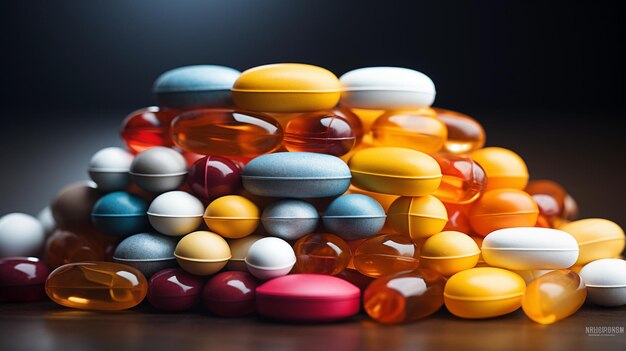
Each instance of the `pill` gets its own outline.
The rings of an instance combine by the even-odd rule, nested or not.
[[[124,120],[122,124],[120,133],[121,137],[129,149],[134,153],[138,153],[155,146],[169,147],[173,146],[169,132],[171,121],[182,111],[163,107],[151,106],[131,112]]]
[[[51,271],[46,264],[35,257],[11,257],[9,258],[0,258],[0,302],[26,302],[42,300],[46,297],[44,287],[46,279]]]
[[[251,201],[242,196],[236,195],[228,195],[213,200],[206,209],[204,213],[204,220],[208,228],[226,238],[234,239],[244,237],[250,234],[256,230],[260,221],[260,215],[258,207]]]
[[[386,147],[373,147],[357,151],[348,162],[352,175],[352,182],[356,187],[366,190],[381,193],[408,196],[424,196],[432,193],[438,188],[442,176],[440,167],[433,158],[419,151],[404,148]]]
[[[371,143],[371,127],[378,117],[387,111],[383,110],[351,108],[348,110],[358,117],[361,123],[363,130],[364,138],[364,142],[367,137]]]
[[[55,303],[68,307],[80,309],[109,311],[129,309],[139,304],[146,297],[148,285],[146,279],[139,270],[122,264],[109,262],[82,262],[68,264],[55,269],[49,276],[45,284],[46,293]]]
[[[150,279],[148,285],[147,299],[150,304],[159,311],[168,312],[182,312],[187,311],[194,307],[200,298],[204,283],[202,278],[190,274],[179,268],[167,268],[155,273]]]
[[[473,151],[469,156],[479,164],[484,170],[488,179],[486,190],[505,188],[524,189],[528,182],[528,171],[525,163],[519,155],[510,150],[498,147],[489,147]]]
[[[219,273],[209,279],[202,291],[202,303],[206,310],[215,315],[225,317],[240,317],[252,314],[256,311],[255,300],[255,294],[258,282],[250,273],[237,271],[228,271]]]
[[[174,251],[177,244],[176,240],[170,237],[154,233],[139,233],[130,236],[121,241],[115,250],[112,258],[116,262],[131,266],[141,271],[147,279],[157,272],[164,269],[176,266],[176,260],[174,256]]]
[[[572,235],[577,240],[580,251],[576,265],[583,265],[596,260],[606,258],[614,258],[620,255],[624,250],[626,243],[626,237],[621,227],[615,223],[606,219],[594,218],[589,218],[570,222],[558,228]]]
[[[102,194],[98,191],[95,183],[91,181],[80,181],[68,185],[60,190],[55,196],[51,204],[51,211],[56,224],[59,228],[63,229],[79,231],[91,227],[91,212],[94,205]]]
[[[179,153],[171,148],[161,147],[154,147],[138,153],[132,162],[130,171],[131,179],[143,190],[152,193],[162,193],[168,191],[175,190],[185,181],[187,174],[187,166],[184,157]]]
[[[513,272],[519,275],[523,278],[527,285],[531,283],[534,280],[544,275],[553,271],[555,270],[547,269],[545,270],[541,269],[537,269],[535,270],[510,270]]]
[[[473,268],[478,262],[481,251],[472,238],[464,233],[453,231],[445,231],[433,235],[425,240],[420,250],[420,267],[430,269],[436,271],[444,276],[450,276],[458,272],[468,269]]]
[[[107,147],[96,152],[90,159],[88,171],[91,179],[96,183],[99,190],[103,192],[122,191],[132,182],[128,173],[134,156],[129,152],[123,149],[116,147]]]
[[[486,139],[486,135],[482,126],[474,119],[467,115],[457,112],[440,108],[432,108],[436,111],[438,119],[445,124],[447,131],[447,139],[444,144],[443,151],[454,154],[466,154],[483,147]]]
[[[285,241],[279,238],[273,237],[266,237],[256,241],[251,245],[245,258],[245,262],[249,272],[257,278],[261,280],[266,280],[286,275],[290,272],[296,262],[296,256],[291,246]]]
[[[360,194],[368,196],[372,198],[378,202],[383,208],[387,212],[392,203],[400,196],[380,193],[378,193],[361,189],[351,185],[346,193],[347,194]]]
[[[313,205],[303,200],[289,199],[283,199],[274,202],[267,206],[263,211],[261,218],[264,229],[271,235],[287,240],[296,240],[312,232],[316,229],[319,219],[318,211]]]
[[[489,266],[505,268],[511,270],[556,269],[568,268],[576,263],[578,256],[578,244],[573,236],[563,231],[548,228],[526,227],[500,229],[492,232],[484,238],[481,249],[484,260]]]
[[[585,265],[580,271],[580,275],[585,283],[587,288],[588,300],[596,305],[613,307],[626,305],[626,262],[622,259],[608,258],[593,261]]]
[[[179,265],[186,271],[195,275],[204,276],[214,274],[223,268],[231,257],[230,249],[227,242],[219,235],[208,231],[197,231],[186,235],[179,241],[175,249],[174,254]]]
[[[331,275],[335,275],[342,271],[347,267],[351,257],[350,248],[346,242],[338,236],[326,233],[313,233],[300,238],[294,245],[294,251],[297,259],[295,267],[299,273],[324,274]]]
[[[465,205],[454,204],[446,202],[443,202],[444,206],[447,210],[448,220],[442,231],[458,231],[464,233],[473,233],[470,225],[467,213],[469,212],[469,206]]]
[[[435,98],[435,87],[433,81],[423,73],[411,69],[398,67],[367,67],[350,71],[342,75],[340,79],[343,89],[341,96],[341,104],[351,108],[387,110],[411,109],[431,105]]]
[[[541,324],[551,324],[568,317],[574,314],[584,304],[587,293],[584,282],[577,273],[567,270],[557,270],[546,274],[532,281],[526,288],[525,293],[522,299],[522,307],[525,314],[532,320]]]
[[[412,240],[408,236],[400,234],[381,234],[367,239],[360,244],[356,249],[354,253],[354,267],[361,273],[367,276],[375,278],[401,272],[411,271],[417,268],[419,264],[419,253],[417,248]]]
[[[85,229],[78,232],[60,229],[56,229],[48,239],[44,251],[44,260],[49,267],[53,269],[65,264],[78,262],[91,261],[102,261],[110,259],[117,245],[118,237],[103,234],[92,229]]]
[[[245,259],[247,255],[249,249],[252,244],[264,236],[253,234],[242,238],[234,239],[229,239],[228,242],[231,252],[231,258],[227,264],[226,269],[230,271],[242,271],[247,272],[248,270],[246,266]]]
[[[372,124],[371,131],[374,145],[378,146],[399,147],[412,149],[423,152],[430,155],[434,154],[442,148],[447,138],[447,130],[445,125],[442,121],[438,119],[435,111],[429,108],[422,108],[417,110],[401,111],[390,111],[383,114]]]
[[[345,280],[359,288],[362,294],[369,285],[370,283],[374,281],[374,278],[365,275],[361,273],[355,269],[350,268],[346,268],[335,276],[344,280]]]
[[[194,231],[200,226],[203,221],[204,207],[203,203],[192,195],[183,191],[170,191],[157,196],[151,203],[147,211],[147,215],[150,223],[155,230],[160,233],[171,236],[182,236]]]
[[[431,236],[442,231],[448,220],[446,208],[440,200],[433,196],[412,197],[399,197],[390,207],[388,213],[389,222],[392,228],[398,232],[409,236],[415,241]]]
[[[332,109],[339,100],[341,92],[341,86],[337,77],[331,72],[323,68],[307,64],[289,63],[279,63],[254,67],[243,72],[233,85],[232,93],[235,104],[241,108],[253,111],[274,112],[305,112]]]
[[[286,321],[311,322],[329,322],[347,319],[357,314],[360,308],[360,289],[345,280],[333,276],[316,274],[292,274],[270,280],[256,288],[257,312],[267,318]]]
[[[152,90],[159,105],[163,106],[186,109],[194,109],[206,107],[225,107],[232,106],[232,99],[230,90],[236,80],[239,76],[240,72],[232,68],[218,65],[194,65],[190,66],[184,66],[169,70],[160,75],[154,83]]]
[[[523,191],[515,189],[508,189],[495,189],[486,191],[481,197],[472,204],[469,215],[469,220],[472,228],[479,236],[485,236],[491,232],[499,229],[515,227],[532,227],[536,224],[539,210],[532,197]]]
[[[446,283],[444,291],[444,302],[449,312],[461,318],[478,319],[496,317],[510,313],[521,307],[521,303],[526,287],[524,280],[518,275],[505,269],[489,267],[480,267],[461,271],[450,277]]]
[[[37,218],[42,226],[47,237],[49,237],[52,233],[56,229],[57,225],[52,214],[51,208],[50,206],[46,206],[38,213]]]
[[[441,183],[433,195],[444,202],[463,204],[467,204],[476,200],[487,187],[487,178],[485,172],[481,166],[468,157],[451,154],[439,154],[434,157],[441,169],[442,175]]]
[[[253,157],[274,151],[280,146],[283,136],[283,130],[279,123],[270,117],[263,114],[236,110],[203,109],[185,112],[176,117],[171,124],[170,133],[173,141],[177,146],[186,151],[207,155],[216,153],[225,156],[232,156]]]
[[[418,269],[411,272],[382,277],[377,279],[368,286],[363,295],[364,309],[371,318],[381,323],[390,324],[406,323],[424,318],[438,311],[443,305],[443,293],[446,280],[440,273],[427,269]]]
[[[0,217],[0,258],[15,256],[34,256],[38,255],[44,245],[46,238],[45,230],[37,218],[27,214],[21,213],[9,213]]]
[[[148,220],[146,214],[148,207],[147,203],[141,198],[127,192],[118,191],[104,195],[95,204],[92,211],[92,220],[95,227],[104,233],[117,236],[124,237],[140,232],[148,228]]]
[[[244,168],[242,174],[243,185],[246,190],[255,195],[262,196],[300,198],[315,198],[337,196],[342,194],[349,188],[351,176],[349,167],[339,158],[329,155],[305,152],[279,152],[260,156],[250,161]]]
[[[357,136],[350,122],[332,111],[328,112],[321,112],[304,113],[289,120],[285,127],[283,144],[288,151],[303,152],[313,152],[340,156],[349,152],[357,144]]]
[[[192,193],[203,200],[209,201],[222,196],[234,194],[241,189],[241,173],[240,169],[235,162],[227,158],[219,156],[210,155],[204,156],[192,163],[188,173],[187,182]]]
[[[385,223],[386,215],[381,205],[373,199],[365,195],[359,194],[347,194],[339,197],[332,201],[325,210],[322,219],[325,228],[332,233],[337,235],[346,240],[355,240],[365,238],[379,233]]]

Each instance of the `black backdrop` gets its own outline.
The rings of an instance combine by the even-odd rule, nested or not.
[[[610,217],[626,225],[622,200],[626,195],[623,178],[625,140],[615,121],[624,117],[624,21],[619,2],[601,1],[332,1],[272,1],[252,0],[196,1],[188,0],[30,1],[8,0],[0,3],[2,75],[0,116],[4,125],[0,132],[5,151],[0,158],[3,171],[1,214],[12,210],[37,211],[65,182],[86,177],[84,167],[91,153],[104,146],[119,143],[116,132],[122,117],[133,109],[151,104],[150,86],[158,73],[176,66],[203,63],[225,64],[241,70],[261,64],[276,62],[304,62],[324,66],[339,75],[351,69],[371,65],[396,65],[418,69],[434,79],[438,92],[435,105],[469,113],[486,126],[489,144],[512,148],[526,159],[533,178],[551,178],[562,182],[579,201],[583,215]]]

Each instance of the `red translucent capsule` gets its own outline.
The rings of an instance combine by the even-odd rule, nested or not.
[[[448,202],[462,204],[466,204],[475,201],[485,189],[487,184],[487,176],[481,166],[470,158],[451,154],[442,154],[434,156],[441,168],[442,176],[440,187],[432,194],[443,202]]]
[[[309,273],[335,275],[344,270],[349,264],[351,257],[350,248],[344,240],[336,235],[324,233],[313,233],[300,238],[294,245],[294,250],[297,259],[296,264],[297,271],[300,273]]]
[[[468,217],[468,213],[469,209],[467,205],[463,205],[455,204],[444,202],[444,205],[447,211],[448,215],[448,221],[442,231],[456,231],[468,234],[472,233],[470,223]]]
[[[222,196],[234,194],[241,188],[241,172],[239,167],[232,161],[226,158],[218,156],[206,156],[196,161],[189,169],[187,181],[191,191],[203,200],[211,200]]]
[[[44,299],[46,295],[44,287],[46,279],[50,272],[48,266],[37,258],[33,257],[14,257],[0,259],[0,302],[26,302]]]
[[[558,223],[575,219],[578,211],[576,203],[571,196],[567,193],[563,187],[554,181],[546,180],[534,180],[529,182],[525,190],[531,195],[539,207],[540,215],[552,226]]]
[[[292,119],[286,124],[283,143],[287,150],[301,152],[312,152],[328,154],[336,156],[340,156],[346,154],[353,148],[356,143],[356,135],[350,122],[337,114],[332,112],[314,112],[300,115]]]
[[[173,144],[169,135],[169,129],[171,121],[180,113],[180,110],[171,109],[152,106],[134,111],[127,116],[123,122],[120,133],[122,138],[126,144],[133,152],[138,153],[152,147],[157,146],[171,147]]]
[[[119,238],[102,234],[92,229],[79,232],[58,229],[47,240],[44,253],[44,261],[53,269],[62,265],[70,263],[86,261],[99,261],[110,260]]]

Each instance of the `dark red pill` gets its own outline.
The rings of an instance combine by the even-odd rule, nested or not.
[[[167,268],[156,273],[150,278],[149,283],[147,297],[148,302],[155,308],[161,311],[168,312],[182,312],[191,309],[199,300],[202,290],[203,284],[203,280],[199,277],[188,273],[179,268]]]
[[[255,292],[258,282],[252,275],[246,272],[236,271],[226,271],[218,274],[211,278],[204,287],[202,294],[202,302],[206,309],[211,313],[219,316],[228,317],[237,317],[249,315],[255,312],[256,308],[255,303]]]
[[[222,196],[234,194],[241,186],[241,172],[239,167],[232,161],[224,157],[209,155],[198,160],[190,167],[187,178],[189,187],[194,194],[204,200],[211,200]]]
[[[50,272],[49,267],[37,258],[31,257],[12,257],[0,259],[0,302],[25,302],[41,300],[46,298],[45,287],[45,282]]]

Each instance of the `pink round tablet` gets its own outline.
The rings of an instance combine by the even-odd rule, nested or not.
[[[360,290],[352,284],[342,279],[333,276],[313,274],[292,274],[270,280],[258,287],[256,291],[257,311],[260,315],[273,319],[303,322],[327,322],[336,321],[348,318],[357,314],[360,308]]]

